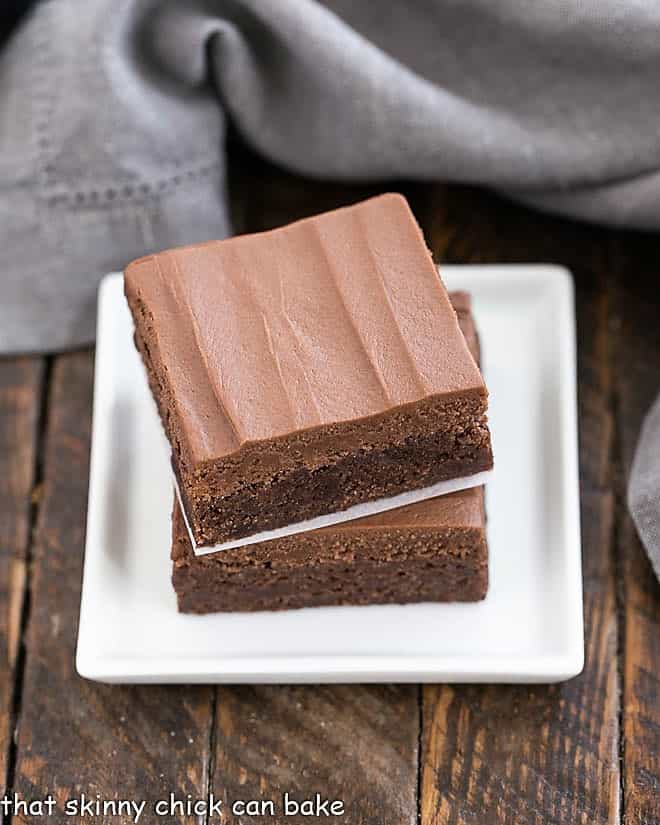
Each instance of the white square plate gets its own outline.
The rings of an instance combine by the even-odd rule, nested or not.
[[[148,388],[144,369],[132,341],[132,323],[123,295],[121,275],[109,275],[100,287],[92,450],[86,549],[76,668],[83,677],[112,682],[161,682],[556,681],[576,675],[583,667],[583,640],[576,404],[576,365],[573,289],[569,273],[554,266],[444,266],[441,271],[448,288],[470,290],[483,348],[484,368],[491,396],[490,414],[496,466],[487,494],[491,590],[483,603],[315,608],[275,613],[243,613],[196,616],[178,614],[170,579],[170,514],[173,496],[168,447]]]

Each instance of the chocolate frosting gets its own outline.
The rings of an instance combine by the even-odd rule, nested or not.
[[[125,272],[127,294],[147,308],[191,454],[199,461],[235,452],[246,443],[276,438],[290,432],[368,417],[430,396],[472,391],[486,395],[482,377],[458,328],[456,316],[407,202],[399,195],[389,194],[267,232],[172,250],[137,260]]]

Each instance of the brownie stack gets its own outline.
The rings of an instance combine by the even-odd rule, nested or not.
[[[488,563],[482,486],[475,486],[492,466],[486,389],[478,367],[478,342],[467,293],[447,294],[405,199],[387,195],[266,232],[164,252],[134,261],[125,271],[125,290],[135,323],[135,337],[171,448],[176,495],[173,516],[173,581],[180,611],[197,613],[279,609],[321,605],[478,600],[486,595]]]

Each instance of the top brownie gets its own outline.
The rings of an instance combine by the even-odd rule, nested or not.
[[[197,544],[204,546],[256,533],[447,479],[473,474],[492,466],[485,384],[460,331],[457,318],[410,209],[401,196],[389,194],[265,232],[171,250],[136,260],[125,271],[125,291],[135,322],[136,338],[172,449],[173,464],[187,516]]]

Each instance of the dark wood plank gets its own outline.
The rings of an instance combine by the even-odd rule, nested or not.
[[[4,790],[8,779],[9,759],[14,723],[13,705],[15,672],[20,640],[26,576],[26,566],[30,534],[30,517],[33,487],[35,478],[38,438],[38,426],[43,386],[44,360],[37,358],[0,359],[0,784]]]
[[[453,262],[560,262],[576,274],[578,305],[582,504],[586,642],[586,665],[582,676],[556,686],[429,686],[424,689],[423,716],[421,822],[425,825],[487,825],[491,823],[587,823],[591,825],[617,822],[619,802],[617,640],[613,552],[613,492],[609,471],[613,431],[610,405],[611,379],[606,286],[609,234],[536,214],[474,189],[451,187],[436,191],[427,204],[430,241],[437,258]]]
[[[15,790],[25,798],[42,798],[50,792],[58,799],[58,810],[48,822],[78,821],[76,817],[64,817],[63,806],[67,798],[100,794],[102,799],[144,799],[152,801],[170,794],[204,796],[207,791],[212,694],[210,688],[124,687],[103,685],[80,679],[75,673],[74,662],[86,505],[93,365],[91,352],[58,356],[53,367],[43,473],[43,495],[34,547],[30,614],[15,773]],[[146,813],[140,822],[164,821]],[[119,821],[102,815],[95,822]],[[21,815],[17,819],[28,823],[36,820]],[[166,821],[183,821],[183,817],[172,817]]]
[[[274,801],[279,815],[274,821],[285,821],[291,825],[318,820],[305,816],[283,816],[282,799],[286,791],[294,800],[312,799],[317,791],[324,799],[343,801],[345,814],[321,820],[355,825],[362,823],[390,823],[400,825],[417,823],[417,745],[418,739],[417,688],[412,686],[272,686],[219,688],[213,787],[222,791],[226,799],[269,799]],[[246,825],[267,821],[263,817],[247,815],[239,820]]]
[[[650,824],[660,822],[660,589],[625,507],[625,490],[639,430],[644,415],[660,389],[660,295],[657,288],[657,274],[660,269],[660,246],[657,236],[644,236],[631,233],[622,237],[617,256],[618,272],[613,284],[613,304],[616,318],[611,331],[616,344],[616,375],[620,417],[621,476],[618,540],[621,561],[623,625],[623,696],[624,822]]]
[[[425,192],[426,187],[405,182],[401,182],[395,186],[385,183],[344,183],[314,180],[290,173],[269,163],[254,153],[235,137],[230,141],[228,179],[233,228],[236,234],[267,230],[318,213],[354,203],[393,189],[405,192],[414,208],[420,199],[418,192]]]

